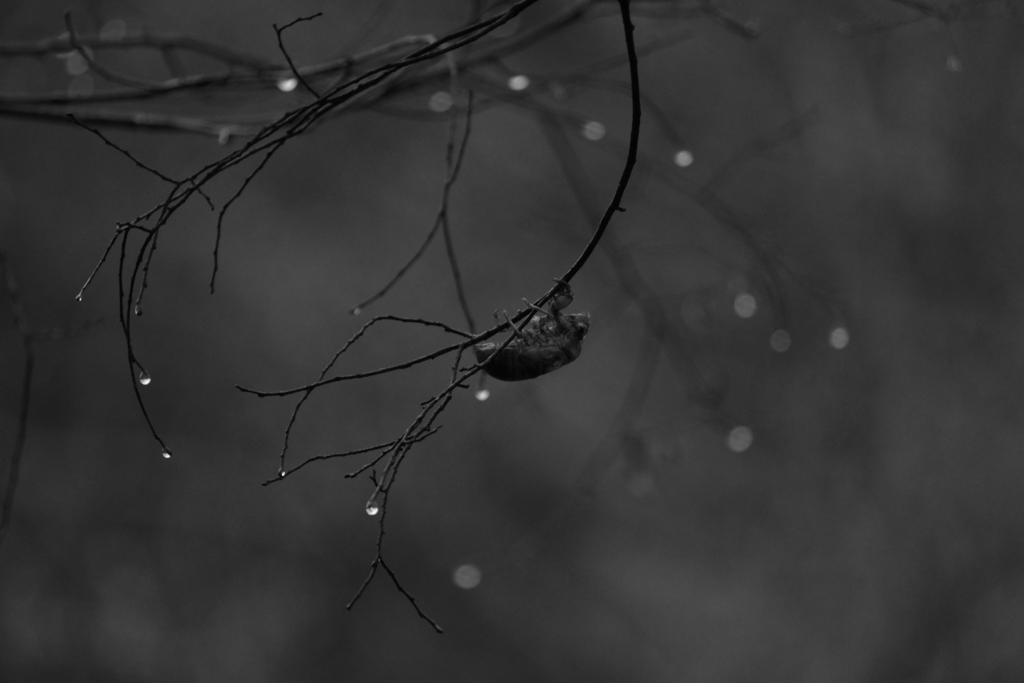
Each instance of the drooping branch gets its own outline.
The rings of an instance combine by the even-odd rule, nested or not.
[[[581,270],[596,248],[615,213],[624,210],[621,202],[636,162],[639,137],[641,110],[638,64],[633,34],[634,28],[630,17],[628,0],[619,0],[629,66],[631,101],[632,108],[629,141],[625,163],[616,189],[591,239],[576,261],[560,279],[565,282],[569,282]]]

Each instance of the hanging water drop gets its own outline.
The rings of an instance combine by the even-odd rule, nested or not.
[[[142,314],[141,304],[137,303],[136,303],[134,307],[134,314],[137,316],[141,316]]]
[[[479,389],[475,394],[475,398],[479,401],[485,401],[489,398],[490,394],[489,390],[485,389]]]
[[[144,386],[148,386],[153,381],[150,375],[147,371],[143,370],[139,373],[138,379],[139,383]]]
[[[366,512],[368,516],[373,516],[377,515],[379,511],[379,507],[376,500],[376,498],[374,495],[367,503],[366,508]]]
[[[287,472],[284,470],[280,470],[278,474],[279,478],[283,478],[286,476]]]
[[[79,292],[75,297],[75,301],[80,302],[84,301],[83,300],[83,292]]]
[[[224,127],[219,130],[217,138],[218,144],[222,145],[226,145],[230,142],[231,138],[231,133],[229,128]]]
[[[350,314],[354,316],[356,316],[360,315],[362,311],[361,307],[357,306],[356,307],[350,310]]]
[[[170,459],[171,455],[170,451],[165,448],[162,452],[162,457],[165,459]]]
[[[282,92],[288,93],[294,91],[298,84],[298,80],[294,76],[277,81],[277,88]]]

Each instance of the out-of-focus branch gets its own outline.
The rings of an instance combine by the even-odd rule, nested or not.
[[[32,335],[25,317],[16,280],[4,253],[0,251],[0,268],[4,274],[4,279],[15,326],[22,341],[24,358],[19,414],[15,439],[10,459],[8,475],[0,518],[0,547],[10,526],[13,509],[13,505],[19,477],[21,461],[26,438],[34,361]]]
[[[222,45],[185,35],[152,33],[141,33],[117,37],[83,36],[78,38],[78,44],[91,50],[118,51],[145,49],[149,50],[193,52],[235,67],[243,67],[254,70],[282,70],[284,66],[258,57],[228,48]],[[0,57],[42,57],[70,52],[76,48],[67,34],[35,41],[20,41],[0,42]]]
[[[315,14],[298,18],[284,25],[279,28],[276,24],[273,25],[278,43],[279,49],[284,56],[294,76],[303,87],[316,98],[320,98],[320,93],[311,86],[300,71],[295,65],[283,42],[283,34],[285,30],[301,22],[310,21],[323,15],[322,11]]]
[[[30,326],[21,301],[20,291],[17,280],[4,252],[0,249],[0,268],[15,327],[22,342],[24,359],[16,434],[11,454],[2,505],[0,509],[0,547],[11,525],[15,495],[18,485],[22,459],[27,436],[29,410],[31,399],[32,383],[35,360],[34,346],[37,341],[58,341],[69,337],[90,326],[85,325],[74,328],[34,329]]]
[[[448,214],[450,191],[457,180],[467,146],[471,129],[472,107],[473,98],[471,91],[468,97],[465,114],[466,122],[463,134],[456,153],[456,140],[457,126],[460,115],[454,100],[457,90],[457,72],[454,59],[450,59],[451,78],[449,94],[452,99],[446,145],[446,170],[443,183],[441,200],[432,225],[422,243],[405,264],[400,267],[384,286],[371,296],[350,309],[350,314],[357,315],[363,311],[370,305],[384,297],[412,268],[422,257],[438,232],[442,231],[446,246],[446,251],[455,282],[457,295],[470,331],[475,333],[475,325],[465,295],[450,233]]]
[[[628,0],[619,0],[628,58],[631,90],[631,120],[629,140],[624,167],[612,199],[605,211],[592,237],[576,261],[560,279],[568,283],[582,268],[597,246],[615,213],[624,210],[621,206],[621,201],[636,163],[641,113],[641,104],[637,56],[633,35],[634,27],[630,17]]]

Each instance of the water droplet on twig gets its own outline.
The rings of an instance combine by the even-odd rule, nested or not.
[[[171,452],[165,448],[162,452],[162,457],[165,459],[170,459],[171,457]]]
[[[146,386],[150,385],[152,381],[150,374],[146,371],[142,370],[138,376],[138,380],[141,385]]]

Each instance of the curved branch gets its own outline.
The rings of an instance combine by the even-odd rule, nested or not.
[[[576,261],[560,279],[568,283],[581,270],[596,248],[616,211],[624,211],[620,204],[637,159],[637,154],[641,113],[641,102],[639,85],[638,64],[633,34],[634,26],[631,21],[629,10],[629,0],[619,0],[619,4],[624,30],[630,76],[632,111],[629,144],[625,164],[614,194],[592,238]]]

